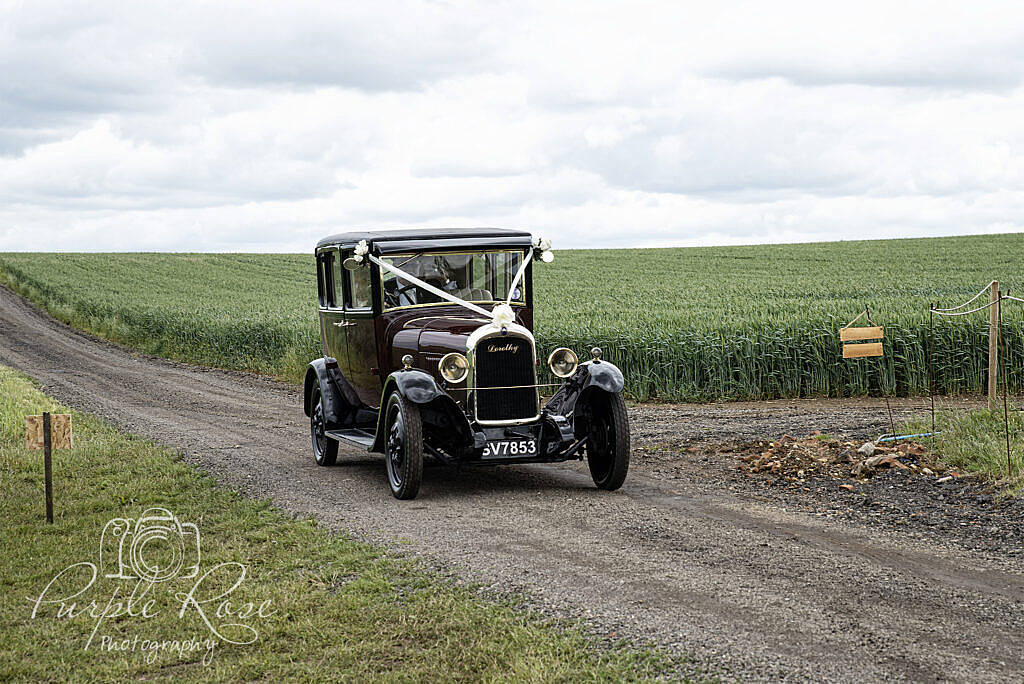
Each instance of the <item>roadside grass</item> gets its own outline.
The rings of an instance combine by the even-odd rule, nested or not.
[[[494,599],[440,577],[416,563],[277,511],[269,502],[240,497],[181,461],[171,450],[123,433],[95,417],[74,412],[75,450],[54,452],[55,525],[44,522],[42,452],[26,450],[23,416],[48,411],[67,412],[18,373],[0,366],[0,591],[1,681],[120,681],[131,679],[166,681],[425,681],[478,680],[583,681],[642,680],[672,674],[680,663],[657,651],[615,642],[602,645],[579,624],[551,620],[507,600]],[[181,615],[182,599],[199,580],[180,577],[152,585],[127,615],[126,595],[147,585],[105,577],[117,548],[99,560],[103,526],[113,518],[138,518],[145,509],[159,506],[198,526],[201,543],[200,575],[209,572],[195,594],[212,626],[233,641],[249,641],[257,631],[254,643],[233,645],[217,639],[210,653],[204,640],[216,638],[193,604]],[[147,641],[185,643],[191,639],[202,646],[197,650],[157,650]],[[156,563],[162,546],[146,544],[143,555]],[[52,599],[66,599],[76,613],[69,617]],[[237,614],[247,602],[264,609],[250,615]],[[93,570],[85,562],[100,567],[94,583],[88,584]],[[219,609],[222,600],[230,601],[230,614]],[[154,601],[143,615],[138,614],[148,600]],[[43,599],[34,618],[35,600]]]
[[[964,411],[941,410],[936,412],[936,435],[915,440],[930,448],[938,460],[946,466],[964,473],[980,476],[996,484],[1007,494],[1017,494],[1024,490],[1024,413],[1012,407],[1009,411],[1010,462],[1008,471],[1006,444],[1006,421],[1002,410],[991,411],[987,409]],[[908,435],[931,432],[931,422],[926,419],[908,423],[905,427]]]

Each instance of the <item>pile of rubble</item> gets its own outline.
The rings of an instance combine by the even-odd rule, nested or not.
[[[775,441],[763,441],[742,445],[738,470],[749,474],[760,473],[769,474],[793,482],[815,477],[867,479],[883,469],[934,477],[941,482],[960,476],[958,472],[946,469],[933,458],[924,445],[911,442],[866,443],[846,442],[816,432],[807,438],[799,439],[786,435]]]

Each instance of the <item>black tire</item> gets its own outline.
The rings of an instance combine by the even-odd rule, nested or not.
[[[392,493],[397,499],[404,500],[415,498],[421,485],[423,469],[423,449],[422,422],[418,405],[408,401],[398,392],[393,392],[390,396],[386,405],[384,442],[385,446],[385,457],[389,483]]]
[[[622,486],[628,472],[631,444],[628,419],[625,404],[621,394],[594,390],[588,399],[589,417],[586,451],[589,468],[595,484],[600,490],[615,490]]]
[[[310,414],[311,435],[315,462],[321,466],[331,466],[335,464],[338,452],[338,442],[326,435],[326,429],[325,414],[319,385],[315,385],[310,404],[311,409]]]

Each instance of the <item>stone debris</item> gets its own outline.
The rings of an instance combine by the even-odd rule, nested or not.
[[[818,434],[799,440],[788,434],[777,440],[757,442],[745,445],[744,451],[750,452],[740,458],[739,470],[749,473],[762,473],[774,475],[794,483],[803,482],[812,477],[851,478],[864,480],[883,470],[941,478],[938,482],[946,482],[961,474],[947,470],[934,460],[923,445],[908,442],[876,444],[867,441],[857,448],[856,443],[846,442]],[[852,485],[842,487],[852,490]]]

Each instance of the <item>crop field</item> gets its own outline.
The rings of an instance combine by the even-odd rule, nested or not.
[[[951,307],[969,298],[993,278],[1006,290],[1024,293],[1024,234],[990,236],[715,248],[559,251],[554,262],[535,267],[537,337],[540,350],[567,345],[582,355],[595,344],[626,371],[628,393],[636,399],[701,401],[806,396],[843,396],[886,393],[909,395],[927,393],[928,302]],[[0,253],[0,279],[70,324],[155,354],[202,364],[299,378],[307,361],[319,355],[312,255],[196,254],[46,254]],[[954,319],[935,319],[935,376],[939,393],[982,392],[987,374],[987,312]],[[881,360],[843,361],[837,331],[866,307],[886,332],[886,356]],[[1004,311],[1005,344],[1010,387],[1024,387],[1024,305],[1007,302]]]

